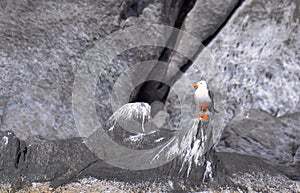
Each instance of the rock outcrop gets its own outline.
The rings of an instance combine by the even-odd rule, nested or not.
[[[208,126],[208,122],[199,122],[199,120],[191,120],[191,128],[184,130],[183,135],[171,133],[169,139],[161,139],[167,137],[168,131],[158,131],[146,134],[132,134],[123,130],[129,125],[124,125],[124,120],[133,128],[142,129],[141,125],[145,124],[145,130],[151,128],[150,112],[147,105],[137,103],[124,106],[112,117],[102,129],[108,132],[114,142],[131,149],[126,153],[123,148],[119,149],[113,149],[115,145],[107,144],[103,139],[101,132],[95,132],[89,139],[77,138],[64,140],[42,141],[29,145],[15,137],[12,132],[1,132],[1,179],[1,183],[13,183],[16,189],[29,185],[33,181],[50,181],[54,187],[85,177],[91,176],[100,179],[116,179],[124,181],[139,182],[157,180],[168,180],[175,184],[184,182],[188,186],[200,185],[199,180],[204,183],[216,187],[228,185],[246,187],[245,176],[250,175],[254,178],[261,175],[265,178],[275,175],[279,176],[273,182],[288,183],[287,175],[296,181],[300,177],[298,172],[299,162],[288,164],[284,162],[273,163],[258,156],[243,155],[245,152],[230,152],[226,150],[222,150],[220,144],[217,152],[212,149],[213,143],[212,132]],[[153,167],[147,159],[154,160],[157,165]],[[140,167],[148,167],[153,169],[141,170],[136,170]],[[104,149],[105,154],[98,154]],[[239,184],[243,180],[245,184]],[[138,132],[137,129],[131,132]],[[175,137],[175,142],[171,141]]]

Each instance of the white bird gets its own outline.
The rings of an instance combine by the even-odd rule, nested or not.
[[[212,108],[212,110],[214,110],[213,105],[213,93],[208,89],[206,81],[203,80],[193,85],[195,90],[194,98],[197,105],[199,105],[200,109],[200,115],[196,117],[199,118],[209,119],[209,108],[213,107]],[[206,113],[203,117],[203,108],[207,109],[206,110]]]

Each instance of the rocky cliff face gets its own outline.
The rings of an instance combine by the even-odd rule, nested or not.
[[[263,3],[255,1],[245,1],[214,39],[208,46],[206,52],[201,52],[197,60],[186,73],[190,77],[196,78],[200,76],[208,81],[218,97],[217,108],[225,113],[219,118],[227,122],[221,141],[217,149],[221,151],[235,152],[260,157],[274,164],[283,163],[293,168],[298,168],[299,158],[299,111],[299,51],[299,23],[298,4],[293,1],[278,3],[267,1]],[[202,58],[209,54],[213,58],[214,62],[203,62]],[[299,173],[298,169],[293,172],[289,171],[290,176],[294,177],[294,173]]]
[[[0,181],[23,185],[31,181],[51,181],[55,186],[83,177],[91,176],[103,179],[119,179],[125,181],[153,180],[166,178],[175,181],[184,180],[185,185],[199,186],[209,182],[211,186],[232,185],[241,187],[249,191],[249,185],[257,191],[267,190],[252,183],[254,179],[261,179],[266,186],[295,183],[289,180],[300,180],[300,99],[300,53],[299,2],[291,0],[278,2],[249,0],[242,1],[230,0],[220,2],[212,0],[186,1],[135,0],[123,1],[46,1],[32,2],[20,0],[14,2],[4,1],[0,2],[0,168]],[[189,88],[201,79],[205,79],[214,94],[215,107],[218,111],[206,122],[193,119],[197,112],[192,100],[193,91]],[[88,116],[87,120],[98,124],[98,129],[83,131],[78,116]],[[150,159],[158,165],[147,170],[139,170],[132,168]],[[105,154],[119,155],[120,160],[100,160],[99,152]],[[106,136],[122,148],[115,151],[112,145],[101,145]],[[192,35],[187,35],[171,28],[159,28],[160,24],[176,27]],[[92,83],[81,86],[81,82]],[[73,92],[83,93],[79,97]],[[149,80],[140,84],[139,80]],[[123,146],[131,150],[123,151]],[[99,63],[98,69],[92,68]],[[73,108],[82,106],[87,109]],[[148,102],[126,104],[130,102]],[[94,104],[92,110],[88,104]],[[116,87],[121,91],[116,94]],[[275,180],[271,176],[279,176]],[[77,76],[83,72],[84,76]],[[135,161],[130,162],[133,156]]]
[[[120,29],[149,22],[173,26],[178,14],[181,1],[112,1],[102,2],[78,1],[74,2],[62,1],[51,1],[29,2],[20,0],[16,3],[7,2],[1,13],[1,46],[0,50],[1,56],[1,102],[0,107],[1,111],[1,130],[11,130],[21,139],[35,138],[39,137],[49,139],[77,137],[77,131],[72,113],[72,90],[75,74],[85,53],[104,37]],[[124,55],[119,55],[107,70],[108,74],[103,79],[101,89],[97,93],[107,100],[111,91],[108,85],[118,77],[122,71],[139,61],[154,59],[159,57],[161,49],[157,48],[138,48],[132,50],[128,50]],[[119,44],[128,44],[125,40]],[[103,109],[103,115],[109,109]],[[111,111],[107,115],[111,115]]]

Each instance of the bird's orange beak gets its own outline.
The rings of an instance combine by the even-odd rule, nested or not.
[[[194,84],[193,86],[195,90],[196,89],[198,88],[198,84]]]

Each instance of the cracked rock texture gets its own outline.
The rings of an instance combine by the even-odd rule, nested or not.
[[[226,19],[230,14],[239,1],[237,0],[232,0],[220,1],[214,0],[208,1],[204,0],[200,0],[195,2],[193,9],[189,12],[182,25],[181,30],[195,37],[204,44],[206,40],[210,38],[226,20]],[[179,36],[178,35],[176,47],[179,51],[183,49],[185,50],[189,50],[188,53],[189,53],[187,57],[177,54],[173,55],[169,58],[170,66],[166,73],[165,79],[168,80],[172,79],[176,74],[175,68],[179,69],[183,67],[188,63],[188,59],[191,60],[195,59],[195,58],[203,48],[203,46],[186,40]]]
[[[271,114],[272,116],[277,117],[290,113],[299,112],[299,95],[300,91],[299,82],[300,73],[299,56],[299,22],[300,18],[298,10],[298,4],[294,1],[277,2],[267,1],[263,2],[255,1],[245,1],[232,18],[207,48],[206,52],[202,52],[192,67],[187,72],[193,81],[203,77],[209,82],[209,86],[224,98],[221,102],[226,101],[226,107],[227,114],[225,118],[230,119],[240,112],[252,109],[258,109],[263,110]],[[207,61],[202,61],[208,56],[212,58],[213,62]]]
[[[243,2],[228,22],[204,50],[199,54],[194,63],[186,72],[184,77],[196,82],[202,78],[207,80],[210,88],[215,93],[215,107],[219,112],[215,116],[212,122],[216,131],[223,130],[220,143],[216,148],[218,152],[228,152],[254,156],[260,158],[292,179],[299,180],[299,147],[300,143],[299,128],[300,113],[299,99],[300,67],[299,58],[300,28],[299,3],[292,1],[277,2],[269,1],[260,2],[252,0]]]

